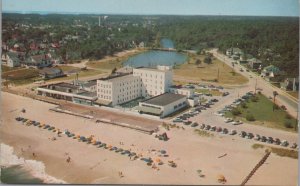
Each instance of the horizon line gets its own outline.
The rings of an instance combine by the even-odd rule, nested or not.
[[[110,15],[126,15],[145,16],[230,16],[249,17],[298,17],[299,19],[299,15],[295,16],[297,15],[245,15],[225,14],[156,14],[148,13],[150,14],[132,13],[107,13],[87,12],[66,12],[46,11],[18,11],[2,10],[3,15],[4,14],[7,13],[24,14],[28,14],[45,15],[49,15],[54,14],[63,15],[67,14],[72,15],[87,15],[91,14],[96,15],[105,15],[103,14]]]

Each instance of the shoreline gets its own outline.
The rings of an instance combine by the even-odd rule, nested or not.
[[[29,159],[25,159],[24,157],[17,156],[14,152],[14,148],[4,143],[1,143],[0,146],[1,152],[0,150],[1,168],[8,168],[14,166],[19,166],[29,172],[32,177],[40,179],[43,181],[43,184],[68,184],[65,181],[54,177],[50,175],[45,172],[45,166],[43,162]]]
[[[49,111],[55,105],[4,92],[2,92],[3,121],[0,132],[2,142],[13,147],[6,155],[9,160],[11,154],[16,154],[13,159],[18,163],[18,155],[28,159],[33,159],[43,163],[37,166],[39,175],[51,175],[68,183],[75,184],[173,184],[181,185],[190,184],[214,185],[218,184],[216,177],[219,173],[225,175],[229,185],[240,184],[241,180],[247,176],[257,161],[261,158],[264,153],[262,149],[254,150],[251,141],[241,140],[236,136],[215,135],[209,138],[196,135],[193,128],[188,128],[184,130],[172,129],[168,131],[160,127],[161,132],[166,132],[171,140],[166,142],[157,140],[152,136],[124,128],[100,123],[84,119]],[[143,161],[133,161],[127,156],[102,148],[98,148],[91,144],[84,143],[64,135],[58,137],[56,133],[37,127],[24,125],[14,120],[18,116],[23,117],[54,126],[62,131],[66,129],[79,135],[86,136],[94,135],[96,139],[111,145],[134,151],[146,158],[150,157],[154,160],[158,158],[164,163],[158,166],[160,170],[155,170]],[[293,185],[297,175],[297,160],[285,157],[280,157],[276,155],[271,155],[266,166],[262,166],[248,184],[272,185],[276,184]],[[282,177],[282,172],[274,170],[281,170],[285,167],[289,168],[285,173],[289,175],[287,182],[286,176]],[[164,157],[158,155],[158,150],[166,150],[168,156]],[[170,160],[175,161],[178,167],[174,168],[167,165]],[[196,170],[201,170],[206,177],[199,177]],[[227,156],[223,158],[217,158],[226,152]],[[22,108],[26,108],[26,113],[21,113]],[[119,176],[118,172],[123,172],[124,177]],[[69,155],[71,162],[65,162]],[[275,175],[268,179],[265,175]],[[54,136],[56,140],[51,140]]]

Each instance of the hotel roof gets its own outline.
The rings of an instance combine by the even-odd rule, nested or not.
[[[145,103],[155,105],[161,106],[165,106],[174,102],[181,99],[187,97],[184,95],[168,93],[164,93],[166,94],[159,95],[148,99],[142,102]]]

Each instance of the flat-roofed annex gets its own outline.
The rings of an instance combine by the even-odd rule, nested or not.
[[[143,103],[155,105],[161,106],[165,106],[170,104],[187,96],[184,95],[168,93],[164,93],[166,94],[159,95],[146,100],[141,103]]]

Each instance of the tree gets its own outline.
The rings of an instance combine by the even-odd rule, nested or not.
[[[205,56],[204,62],[207,64],[211,64],[212,62],[212,61],[211,57],[207,56],[206,58]]]
[[[275,102],[276,96],[278,96],[279,95],[277,91],[273,91],[273,113],[275,109]]]
[[[116,72],[117,68],[115,66],[114,70],[113,68],[111,74],[114,74]]]

